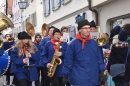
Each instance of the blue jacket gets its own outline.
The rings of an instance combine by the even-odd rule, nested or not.
[[[0,56],[2,56],[4,52],[4,48],[3,45],[1,49],[0,47]]]
[[[38,52],[38,58],[39,58],[36,62],[35,65],[36,63],[36,67],[44,67],[43,62],[40,58],[41,53],[42,52]],[[40,51],[40,45],[35,43],[34,44],[38,49]]]
[[[55,51],[54,51],[52,42],[50,41],[46,43],[45,48],[42,52],[41,55],[41,57],[43,60],[44,65],[46,66],[47,63],[50,63],[53,57]],[[67,45],[67,43],[65,42],[61,44],[62,48],[59,50],[62,52],[62,56],[60,56],[60,58],[62,61],[63,62],[59,65],[58,66],[56,70],[55,75],[58,77],[63,77],[63,74],[61,72],[63,67],[64,61],[64,56],[66,51]]]
[[[73,39],[68,46],[67,50],[66,51],[66,55],[64,61],[64,66],[62,72],[64,75],[68,75],[68,80],[72,85],[77,86],[97,86],[98,84],[99,73],[100,71],[104,71],[105,69],[105,65],[103,61],[102,60],[101,52],[100,51],[98,45],[96,41],[92,39],[86,43],[85,44],[83,50],[82,47],[82,43],[81,41],[77,39]]]
[[[15,47],[12,52],[11,55],[11,59],[13,63],[14,63],[16,67],[15,74],[18,80],[24,79],[24,78],[29,81],[31,82],[34,81],[38,80],[38,76],[36,66],[34,65],[33,67],[29,68],[30,72],[30,75],[28,75],[28,69],[27,68],[23,68],[24,65],[27,65],[23,63],[23,58],[24,60],[25,56],[22,56],[18,57],[18,48]],[[35,54],[31,53],[31,57],[32,56],[29,60],[29,64],[35,64],[36,60],[37,62],[38,56],[37,58],[38,55],[37,54],[38,50],[37,52],[33,53]]]
[[[44,45],[49,41],[52,39],[49,37],[44,37],[40,42],[39,46],[40,44],[40,51],[42,51],[44,49]]]
[[[14,41],[10,42],[4,42],[3,46],[4,44],[4,50],[6,50],[12,47],[13,45],[14,47],[15,42]],[[9,57],[11,54],[10,50],[8,53]]]

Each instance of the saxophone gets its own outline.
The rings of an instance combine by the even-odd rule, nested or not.
[[[57,57],[55,54],[57,52],[59,52],[60,48],[61,41],[59,42],[58,42],[57,46],[52,59],[50,64],[52,65],[48,70],[47,74],[48,72],[47,76],[51,78],[53,77],[57,67],[59,65],[63,62],[61,60],[58,55]]]

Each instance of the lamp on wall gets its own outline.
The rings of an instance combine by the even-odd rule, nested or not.
[[[26,9],[27,5],[27,2],[21,1],[22,2],[18,2],[20,10],[21,9]]]

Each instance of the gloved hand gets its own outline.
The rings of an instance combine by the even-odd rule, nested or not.
[[[66,76],[65,74],[62,79],[63,84],[67,84],[68,78],[67,74]]]

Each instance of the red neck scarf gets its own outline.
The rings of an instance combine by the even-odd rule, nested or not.
[[[39,42],[34,41],[34,44],[39,44]]]
[[[55,50],[57,46],[56,42],[59,42],[59,40],[54,40],[56,39],[52,38],[51,41],[52,42],[54,46],[53,45],[54,50]]]
[[[26,55],[26,45],[25,47],[24,45],[23,50],[24,55]]]
[[[83,41],[82,42],[82,50],[84,47],[84,43],[90,40],[91,38],[90,33],[86,39],[83,39],[79,33],[77,34],[76,35],[76,39]]]

